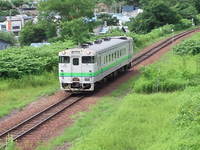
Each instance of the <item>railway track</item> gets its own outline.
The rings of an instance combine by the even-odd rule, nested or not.
[[[85,97],[86,96],[74,95],[72,94],[61,100],[57,103],[52,105],[38,113],[31,116],[25,120],[13,127],[1,133],[0,134],[0,143],[5,143],[7,137],[10,136],[12,137],[14,141],[18,140],[31,132],[46,122],[51,119],[55,116],[71,106]],[[132,63],[132,67],[133,67],[145,60],[154,54],[178,39],[179,39],[184,36],[193,32],[200,29],[195,29],[189,31],[183,32],[167,39],[162,42],[156,46],[138,56],[133,59]],[[1,146],[0,149],[4,148],[5,146],[4,144],[2,148]]]
[[[47,121],[51,119],[55,116],[71,106],[85,97],[86,96],[79,96],[77,95],[75,96],[72,94],[61,100],[57,103],[50,106],[28,118],[15,126],[7,130],[2,133],[0,133],[0,143],[4,143],[6,142],[6,138],[11,136],[14,141],[15,141],[23,137],[34,130],[35,129],[43,124]],[[7,145],[3,145],[0,149],[4,148]]]
[[[169,38],[168,38],[156,46],[152,48],[138,56],[134,58],[133,57],[132,66],[133,67],[137,65],[151,56],[158,52],[163,48],[171,44],[182,37],[183,37],[189,34],[198,30],[200,30],[198,27],[197,29],[195,29],[188,31],[183,32],[173,36]]]

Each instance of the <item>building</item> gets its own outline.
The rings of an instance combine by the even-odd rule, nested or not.
[[[3,50],[11,46],[11,44],[5,41],[0,39],[0,50]]]
[[[18,36],[20,31],[21,31],[22,27],[24,26],[26,22],[33,19],[32,17],[25,15],[17,15],[15,16],[8,16],[6,17],[6,21],[1,23],[0,24],[0,31],[5,31],[14,33],[17,37]]]
[[[32,17],[30,17],[26,15],[15,15],[17,16],[12,16],[6,17],[6,22],[5,20],[6,27],[6,31],[11,32],[13,32],[17,37],[22,28],[25,24],[26,22],[32,20]]]

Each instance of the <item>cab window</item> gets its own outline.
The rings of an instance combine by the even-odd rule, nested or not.
[[[82,58],[82,62],[83,64],[90,63],[95,63],[95,57],[93,56],[83,56]]]
[[[79,65],[79,58],[73,58],[73,65]]]
[[[68,56],[59,56],[59,63],[70,63],[70,57]]]

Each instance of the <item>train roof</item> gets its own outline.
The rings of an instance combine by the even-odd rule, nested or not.
[[[80,50],[84,50],[89,51],[87,50],[94,52],[94,53],[106,50],[107,49],[111,48],[119,44],[125,43],[130,41],[133,39],[129,37],[109,37],[111,38],[107,38],[95,41],[93,44],[93,42],[91,43],[86,43],[82,45],[82,47],[73,48],[65,51],[66,52],[68,51],[69,53],[69,50],[74,51]]]
[[[107,49],[108,49],[122,43],[128,42],[129,41],[133,39],[126,37],[112,37],[112,38],[104,40],[101,40],[103,41],[97,44],[95,42],[93,45],[89,45],[89,47],[87,47],[87,49],[97,52]]]

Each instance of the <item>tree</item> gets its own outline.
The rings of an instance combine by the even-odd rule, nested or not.
[[[93,15],[94,1],[92,0],[47,0],[49,1],[41,2],[39,8],[41,12],[47,12],[44,14],[48,14],[53,12],[59,14],[62,18],[62,20],[69,20],[76,19],[82,17],[90,17]]]
[[[175,11],[174,11],[169,7],[163,3],[161,2],[159,3],[152,3],[147,7],[145,9],[143,13],[139,15],[129,23],[129,24],[131,31],[133,31],[139,33],[144,33],[149,32],[153,29],[167,24],[174,24],[178,23],[180,19]]]
[[[32,43],[42,42],[47,40],[48,39],[53,37],[56,36],[56,26],[54,24],[50,24],[46,21],[40,21],[39,23],[35,24],[34,24],[31,22],[26,23],[24,27],[20,33],[20,41],[21,45],[30,45]]]
[[[77,44],[85,42],[90,36],[89,33],[89,29],[88,24],[85,23],[82,18],[78,18],[80,19],[75,19],[71,21],[66,21],[62,23],[61,28],[61,35],[63,39],[69,39],[75,41]]]
[[[194,0],[194,5],[196,9],[198,12],[199,14],[200,12],[200,0]]]

